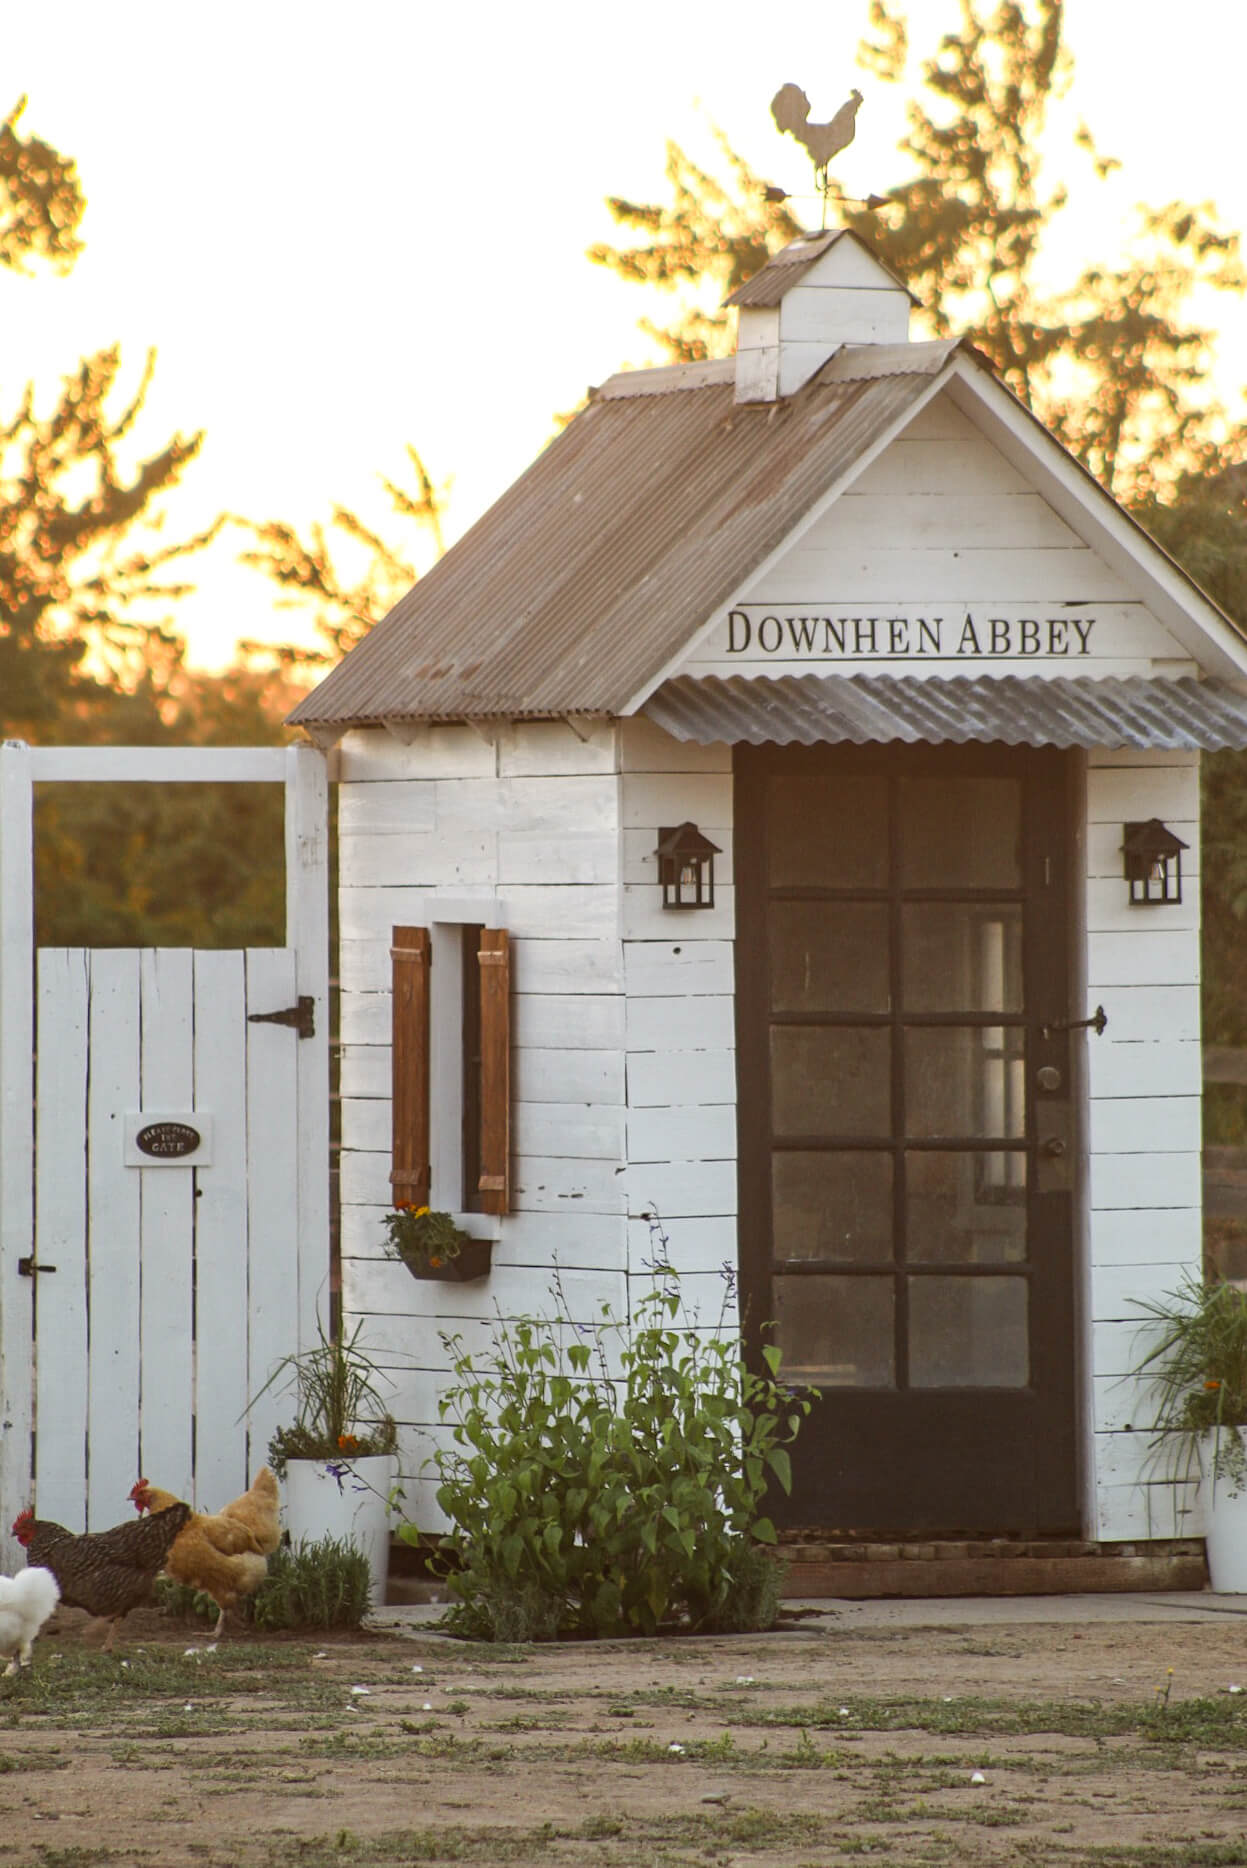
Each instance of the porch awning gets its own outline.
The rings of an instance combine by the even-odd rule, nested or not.
[[[702,744],[739,741],[753,743],[984,742],[1069,748],[1247,749],[1247,696],[1216,680],[1146,678],[914,677],[810,674],[772,677],[676,677],[660,686],[639,711],[675,738]]]

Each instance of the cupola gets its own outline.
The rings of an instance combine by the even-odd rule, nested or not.
[[[724,302],[738,310],[736,366],[736,402],[769,402],[794,393],[843,345],[906,343],[912,297],[902,282],[848,229],[797,237]]]

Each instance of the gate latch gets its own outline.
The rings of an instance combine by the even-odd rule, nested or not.
[[[57,1269],[56,1265],[38,1263],[32,1255],[19,1257],[17,1267],[19,1275],[33,1278],[36,1273],[54,1273]]]
[[[314,999],[312,995],[300,995],[295,1005],[279,1010],[262,1014],[254,1013],[248,1015],[248,1022],[265,1022],[294,1028],[300,1039],[311,1038],[315,1035],[314,1016]]]

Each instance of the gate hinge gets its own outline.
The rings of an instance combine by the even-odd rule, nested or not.
[[[295,1005],[274,1012],[249,1014],[247,1022],[266,1022],[294,1028],[300,1040],[315,1036],[314,1015],[314,997],[310,995],[300,995]]]

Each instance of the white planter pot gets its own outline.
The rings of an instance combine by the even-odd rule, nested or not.
[[[385,1603],[389,1552],[389,1518],[388,1499],[395,1473],[394,1455],[377,1455],[350,1460],[325,1461],[293,1459],[288,1462],[285,1484],[285,1522],[293,1544],[318,1541],[327,1537],[351,1542],[367,1557],[371,1577],[371,1606],[376,1607]]]
[[[1234,1493],[1228,1480],[1222,1476],[1213,1483],[1211,1474],[1212,1446],[1209,1436],[1201,1448],[1201,1497],[1206,1517],[1206,1549],[1211,1588],[1218,1593],[1247,1593],[1247,1489]],[[1243,1439],[1244,1429],[1222,1429],[1222,1433],[1235,1432]]]

